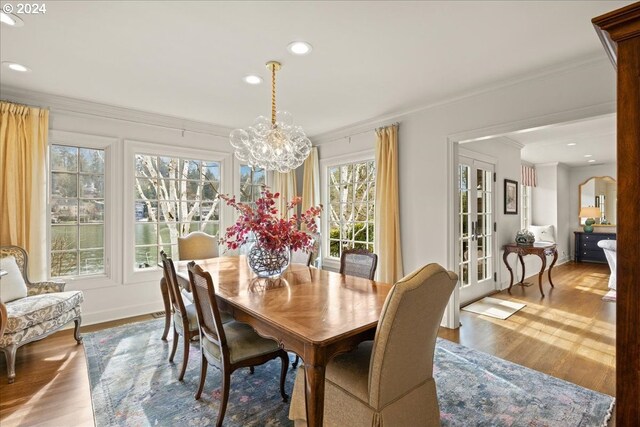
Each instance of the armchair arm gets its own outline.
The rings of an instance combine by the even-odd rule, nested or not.
[[[45,281],[43,282],[31,283],[27,283],[28,292],[28,296],[50,293],[55,292],[63,292],[65,287],[65,282],[55,281]]]
[[[4,303],[0,302],[0,340],[3,336],[4,332],[7,325],[8,319],[7,311],[6,307]]]

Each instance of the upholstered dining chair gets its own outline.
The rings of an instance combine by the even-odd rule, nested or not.
[[[349,249],[342,252],[340,263],[340,274],[362,277],[373,281],[377,266],[378,257],[377,255],[366,250],[358,249]]]
[[[192,339],[199,337],[199,333],[195,306],[189,302],[185,303],[178,283],[174,265],[172,259],[168,257],[164,251],[160,252],[163,265],[164,278],[167,284],[169,292],[173,315],[173,338],[172,349],[168,360],[173,363],[178,344],[179,336],[183,336],[183,358],[182,367],[177,380],[182,381],[185,374],[189,356],[190,346]]]
[[[199,387],[195,396],[196,401],[200,398],[204,387],[208,363],[219,366],[222,372],[222,397],[216,425],[220,427],[223,421],[229,396],[231,373],[240,368],[261,365],[275,358],[280,358],[282,364],[280,380],[280,393],[285,403],[288,398],[284,388],[289,359],[286,352],[279,347],[276,341],[260,337],[249,325],[234,321],[223,324],[216,300],[214,287],[210,274],[204,271],[192,261],[188,266],[190,281],[200,329],[201,367]]]
[[[396,283],[389,292],[381,313],[374,341],[363,342],[352,352],[336,356],[327,366],[325,383],[324,426],[399,426],[440,426],[439,409],[433,372],[433,360],[438,329],[449,298],[457,283],[457,275],[446,270],[437,264],[429,264],[413,272]],[[289,415],[297,427],[306,426],[305,385],[304,367],[299,367],[297,373]]]
[[[312,261],[313,253],[312,251],[306,252],[299,250],[292,250],[291,253],[290,262],[293,264],[302,264],[310,267]]]
[[[214,236],[209,235],[203,232],[197,231],[188,234],[187,236],[178,238],[178,252],[180,260],[198,260],[219,257],[218,243],[218,239]]]

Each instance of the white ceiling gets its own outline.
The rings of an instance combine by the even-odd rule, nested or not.
[[[630,3],[626,1],[533,1],[331,2],[132,2],[48,1],[46,15],[23,15],[24,28],[10,28],[2,24],[0,51],[2,61],[20,62],[34,70],[25,75],[1,69],[0,84],[234,127],[248,126],[258,114],[269,114],[269,76],[263,64],[268,60],[280,60],[284,66],[278,77],[278,107],[290,111],[311,136],[362,121],[435,102],[482,87],[562,63],[605,54],[590,22],[591,18]],[[300,39],[310,42],[314,49],[310,56],[292,57],[286,50],[287,43]],[[261,86],[249,86],[240,79],[248,73],[258,73],[266,80]]]
[[[507,137],[524,145],[521,151],[521,159],[536,164],[540,163],[557,162],[564,163],[571,167],[593,165],[616,162],[616,118],[614,114],[583,121],[544,127],[530,131],[507,134]],[[596,161],[589,164],[590,158]],[[569,147],[568,143],[577,144]],[[593,157],[584,157],[589,154]]]

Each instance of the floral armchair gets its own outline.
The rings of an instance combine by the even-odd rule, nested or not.
[[[81,315],[81,304],[83,300],[83,295],[81,291],[70,291],[64,292],[65,283],[52,281],[34,283],[30,282],[27,276],[27,268],[28,258],[25,250],[16,246],[1,246],[0,251],[0,261],[6,257],[13,257],[27,286],[27,296],[7,302],[0,302],[0,349],[5,353],[7,366],[8,382],[12,383],[15,378],[15,357],[17,349],[21,346],[33,341],[39,340],[59,330],[71,321],[75,322],[74,336],[78,344],[82,341],[80,333]]]

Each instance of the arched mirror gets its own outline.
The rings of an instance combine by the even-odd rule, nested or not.
[[[585,211],[585,208],[597,208],[589,210],[595,221],[594,226],[616,226],[617,186],[616,180],[608,176],[603,177],[592,177],[579,186],[579,205],[581,211]],[[579,225],[584,225],[587,218],[579,217]],[[599,213],[599,217],[592,214],[591,212],[595,212]]]

